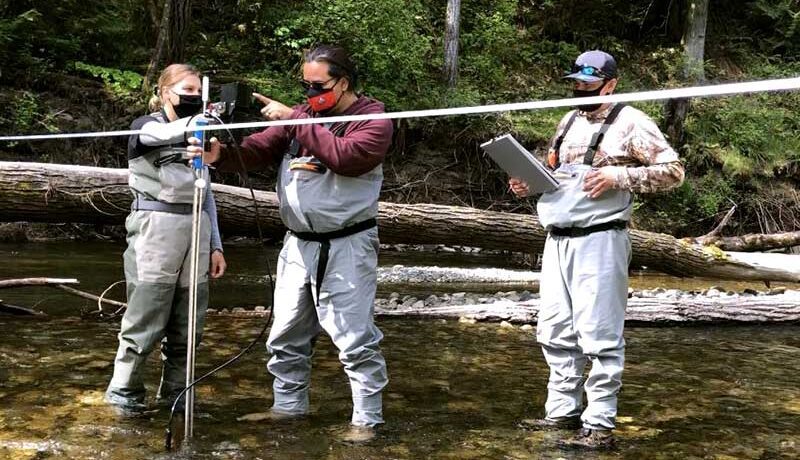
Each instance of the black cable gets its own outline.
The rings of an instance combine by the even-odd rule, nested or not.
[[[273,315],[274,304],[274,300],[269,306],[269,310],[267,320],[259,334],[255,339],[236,355],[195,380],[182,390],[176,397],[171,408],[165,436],[165,446],[167,450],[171,450],[172,444],[172,423],[177,405],[186,392],[200,382],[222,369],[235,362],[245,354],[261,340],[271,323]],[[258,204],[254,191],[245,167],[241,151],[231,131],[226,127],[225,129],[229,136],[235,148],[241,169],[242,180],[249,189],[254,204],[257,233],[260,241],[266,248],[266,241],[264,238],[260,223],[260,216]],[[267,271],[270,291],[274,293],[274,283],[271,271],[271,266],[269,262],[269,257],[266,257]],[[220,118],[212,114],[211,116],[223,126],[225,125]]]

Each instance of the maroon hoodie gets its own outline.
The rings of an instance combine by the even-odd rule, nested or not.
[[[354,177],[367,173],[382,163],[391,143],[393,128],[391,120],[369,120],[346,123],[343,134],[335,135],[342,127],[342,123],[336,123],[328,129],[322,124],[297,125],[293,126],[273,126],[245,138],[240,146],[245,167],[249,170],[262,169],[279,162],[288,149],[293,138],[300,144],[299,155],[315,157],[332,171],[337,174]],[[385,110],[382,102],[359,95],[357,100],[343,112],[337,115],[354,115],[383,113]],[[220,171],[240,171],[238,158],[232,148],[225,148],[221,161],[216,165]],[[307,103],[293,107],[292,119],[313,118],[313,113]]]

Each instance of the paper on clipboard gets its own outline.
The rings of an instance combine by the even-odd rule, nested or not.
[[[546,167],[526,149],[509,133],[481,144],[481,148],[490,155],[492,159],[512,177],[517,177],[525,181],[532,193],[542,193],[554,190],[558,187],[558,182]]]

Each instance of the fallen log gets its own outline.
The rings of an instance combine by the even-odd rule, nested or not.
[[[796,246],[800,246],[800,231],[794,232],[785,232],[770,234],[747,234],[739,236],[724,237],[718,235],[699,237],[692,242],[708,246],[713,245],[724,251],[752,252],[786,248]]]
[[[744,323],[795,322],[800,321],[800,291],[787,291],[787,294],[763,296],[725,296],[712,298],[704,297],[670,299],[660,298],[629,298],[626,313],[626,322],[648,324],[695,323],[722,323],[729,322]],[[478,321],[507,321],[515,323],[535,323],[540,305],[538,298],[522,302],[502,301],[484,304],[430,306],[432,307],[388,309],[376,304],[375,315],[386,317],[468,318]]]
[[[121,224],[128,212],[131,196],[127,186],[127,170],[66,165],[34,163],[0,162],[0,220],[7,222],[25,221],[44,222],[76,222],[102,224]],[[536,216],[486,211],[465,207],[424,204],[407,205],[381,202],[379,220],[382,243],[461,245],[520,252],[537,253],[542,251],[546,235]],[[787,268],[795,265],[796,256],[785,255],[786,259],[779,260],[771,257],[768,262],[755,264],[717,248],[691,244],[668,235],[632,230],[633,267],[645,266],[651,269],[683,277],[701,276],[724,279],[800,282],[800,269]],[[253,204],[248,189],[214,184],[222,233],[229,235],[256,235]],[[275,193],[256,191],[256,198],[259,203],[260,222],[266,236],[279,239],[285,231],[279,218],[277,199]]]

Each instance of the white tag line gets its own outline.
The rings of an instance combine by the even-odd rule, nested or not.
[[[183,132],[230,130],[252,128],[264,128],[272,126],[288,126],[390,119],[400,119],[462,115],[569,107],[580,105],[643,101],[742,94],[772,91],[793,90],[800,88],[800,77],[788,78],[736,83],[658,90],[587,97],[476,106],[356,115],[237,123],[222,125],[211,125],[195,127],[189,126]],[[0,136],[0,141],[14,141],[125,136],[140,134],[140,129],[115,131],[9,136]]]

